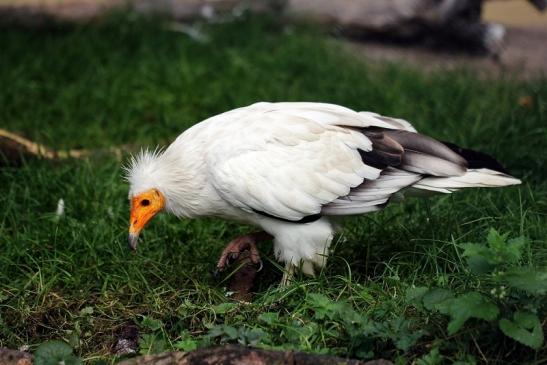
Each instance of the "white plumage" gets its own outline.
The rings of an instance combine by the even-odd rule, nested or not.
[[[312,272],[312,265],[322,265],[335,230],[329,217],[367,213],[380,209],[397,193],[399,197],[406,191],[424,190],[447,193],[463,187],[484,186],[503,186],[521,183],[518,179],[487,167],[475,168],[461,155],[446,145],[419,134],[408,122],[368,112],[357,112],[337,105],[318,103],[259,103],[220,114],[197,124],[183,133],[164,151],[144,152],[134,158],[128,170],[131,200],[154,188],[165,198],[164,210],[180,217],[217,216],[258,226],[274,237],[275,254],[281,261],[295,266],[303,263],[306,272]]]

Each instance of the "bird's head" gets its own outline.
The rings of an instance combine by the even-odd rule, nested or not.
[[[193,172],[199,170],[202,160],[198,158],[186,158],[182,156],[194,156],[194,154],[185,152],[179,138],[165,150],[143,151],[133,156],[125,168],[126,179],[129,184],[130,217],[129,228],[129,247],[135,251],[137,245],[138,235],[147,223],[158,213],[163,210],[178,217],[192,218],[201,215],[195,210],[202,198],[201,187],[206,183]]]
[[[130,213],[128,243],[131,250],[136,250],[140,232],[151,219],[158,213],[166,208],[167,202],[166,195],[162,192],[166,179],[163,172],[167,169],[162,164],[162,152],[157,150],[155,151],[142,151],[131,159],[129,165],[125,168],[126,172],[126,178],[130,185],[129,190]]]
[[[138,241],[139,234],[146,224],[159,212],[165,208],[165,198],[161,192],[156,188],[152,188],[130,198],[130,217],[129,228],[128,245],[132,250],[136,250]]]

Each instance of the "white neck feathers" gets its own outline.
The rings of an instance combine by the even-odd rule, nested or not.
[[[178,140],[163,151],[158,149],[152,151],[144,150],[132,157],[126,170],[126,178],[130,185],[129,194],[130,198],[152,188],[159,190],[164,196],[166,200],[165,210],[178,216],[189,217],[200,215],[200,209],[203,202],[202,190],[205,184],[204,164],[203,155],[197,151],[189,150]]]

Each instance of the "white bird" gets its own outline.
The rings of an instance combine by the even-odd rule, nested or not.
[[[129,246],[135,250],[139,233],[150,219],[163,210],[182,218],[219,217],[258,226],[262,231],[237,238],[226,247],[218,263],[218,269],[224,269],[229,259],[246,249],[250,249],[253,262],[260,262],[256,242],[273,238],[276,258],[286,264],[284,283],[297,266],[312,276],[315,267],[323,266],[336,229],[331,217],[370,213],[384,208],[389,202],[402,197],[430,193],[450,193],[461,188],[507,186],[521,183],[490,156],[436,140],[418,133],[409,122],[368,112],[358,112],[333,104],[302,102],[267,103],[262,102],[220,114],[195,125],[184,132],[164,151],[142,152],[133,158],[127,170],[131,208],[129,235]]]

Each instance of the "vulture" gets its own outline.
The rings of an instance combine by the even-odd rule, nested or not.
[[[261,264],[257,243],[272,239],[276,258],[286,265],[282,283],[287,283],[296,268],[312,276],[315,269],[324,265],[337,225],[332,223],[335,217],[365,214],[384,209],[388,203],[407,197],[429,195],[433,193],[447,194],[467,187],[498,187],[519,184],[520,180],[510,175],[502,165],[489,155],[437,140],[419,133],[408,121],[383,116],[372,112],[359,112],[334,104],[307,102],[260,102],[211,117],[184,131],[165,150],[143,151],[132,157],[126,169],[126,178],[129,184],[130,217],[128,244],[135,251],[140,231],[158,213],[164,211],[181,218],[218,217],[259,227],[259,231],[236,238],[227,245],[220,257],[217,266],[221,271],[243,251],[249,251],[252,263]]]

